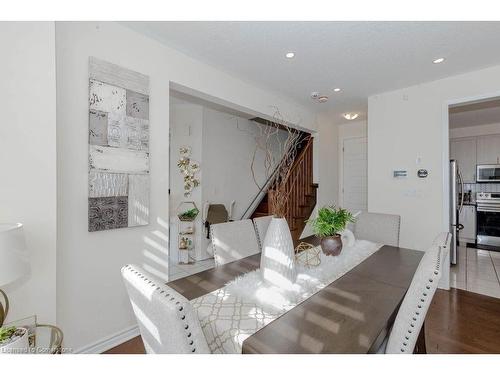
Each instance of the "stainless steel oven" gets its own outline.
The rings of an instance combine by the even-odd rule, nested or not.
[[[476,193],[477,213],[477,243],[480,244],[496,246],[500,246],[500,193]]]
[[[500,165],[496,164],[497,165],[477,165],[476,170],[476,181],[484,183],[485,182],[500,182]]]

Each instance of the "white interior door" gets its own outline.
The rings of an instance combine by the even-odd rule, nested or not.
[[[343,139],[342,187],[342,206],[354,213],[361,210],[367,211],[367,137],[357,137]]]

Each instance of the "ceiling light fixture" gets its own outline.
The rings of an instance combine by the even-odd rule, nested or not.
[[[333,91],[335,92],[339,92],[342,90],[339,88],[334,88]]]
[[[323,103],[327,102],[329,98],[327,97],[329,96],[323,95],[322,95],[317,98],[319,103]]]
[[[345,119],[350,120],[356,120],[354,119],[358,118],[359,114],[357,113],[345,113],[342,115]]]
[[[441,58],[438,58],[434,60],[433,61],[434,64],[439,64],[445,61],[445,58],[443,57],[439,57]]]
[[[287,52],[285,55],[285,56],[287,59],[291,59],[295,57],[295,53],[293,52]]]

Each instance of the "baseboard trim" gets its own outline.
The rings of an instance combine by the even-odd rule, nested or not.
[[[131,339],[135,337],[140,335],[139,329],[137,325],[133,326],[125,329],[114,334],[108,336],[104,338],[93,343],[83,347],[73,352],[73,353],[78,354],[100,354]]]

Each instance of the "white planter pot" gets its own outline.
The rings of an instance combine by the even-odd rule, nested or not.
[[[0,354],[28,354],[29,345],[29,341],[28,339],[29,333],[28,329],[24,328],[19,328],[25,331],[23,335],[16,340],[5,345],[0,345]]]
[[[284,289],[288,290],[292,289],[296,279],[296,270],[293,241],[291,235],[288,225],[285,219],[281,218],[273,218],[270,223],[264,241],[262,251],[260,267],[263,280],[267,283],[278,287]]]

